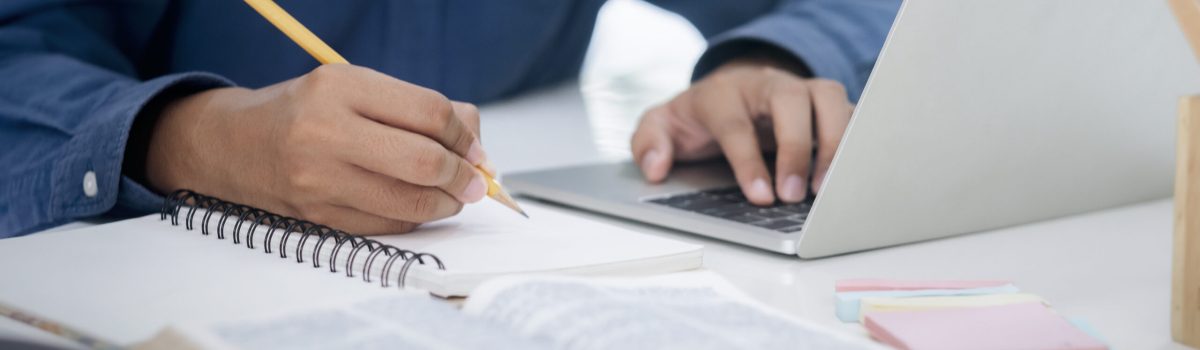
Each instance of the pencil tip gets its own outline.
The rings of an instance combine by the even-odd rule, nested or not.
[[[529,215],[522,209],[517,205],[515,201],[510,200],[506,203],[505,203],[508,207],[521,215],[527,219],[529,219]]]
[[[527,219],[529,218],[529,215],[518,205],[514,199],[502,190],[497,193],[495,199],[503,205],[509,208],[523,216]]]

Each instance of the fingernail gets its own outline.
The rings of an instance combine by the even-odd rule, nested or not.
[[[461,198],[466,203],[473,203],[482,200],[487,191],[487,186],[483,177],[477,174],[472,179],[463,192]]]
[[[805,196],[805,181],[800,176],[793,174],[786,177],[780,187],[779,192],[780,199],[786,202],[799,202],[803,200]]]
[[[466,159],[470,164],[475,165],[479,165],[484,161],[486,157],[483,150],[481,145],[478,140],[473,141],[467,153]]]
[[[647,172],[656,164],[660,161],[661,155],[659,151],[652,149],[646,153],[643,157],[641,165],[643,172]]]
[[[770,186],[765,179],[760,178],[753,181],[746,195],[756,202],[773,202],[773,197]]]

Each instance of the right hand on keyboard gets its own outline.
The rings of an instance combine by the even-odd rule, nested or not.
[[[810,188],[815,192],[821,185],[850,119],[852,106],[842,85],[832,80],[801,78],[795,63],[764,57],[734,60],[722,66],[667,103],[646,112],[632,139],[633,155],[648,182],[664,181],[674,160],[695,160],[715,157],[724,154],[733,168],[738,184],[750,202],[760,206],[771,205],[777,197],[785,203],[797,203],[805,200]],[[774,182],[762,156],[762,150],[777,150]]]

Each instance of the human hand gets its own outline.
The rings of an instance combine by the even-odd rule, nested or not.
[[[260,89],[226,88],[205,91],[173,102],[164,108],[150,136],[146,165],[148,185],[162,193],[184,188],[360,234],[379,234],[409,232],[421,223],[458,214],[464,204],[483,199],[487,186],[473,165],[482,165],[486,157],[479,142],[479,113],[473,105],[451,101],[435,91],[413,85],[363,67],[335,64],[321,66],[303,76]]]
[[[810,186],[814,192],[820,188],[851,116],[852,106],[843,86],[838,82],[822,79],[805,79],[770,61],[759,59],[731,61],[717,69],[665,104],[652,108],[645,113],[632,139],[632,149],[635,160],[648,181],[657,182],[664,180],[675,160],[696,160],[715,157],[723,153],[733,168],[738,184],[750,202],[759,205],[770,205],[777,197],[784,202],[800,202],[806,197]],[[762,155],[763,150],[776,150],[776,167],[773,185]],[[815,146],[817,159],[812,160]]]

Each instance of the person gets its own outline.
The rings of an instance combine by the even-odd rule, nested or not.
[[[75,0],[10,0],[0,4],[0,162],[0,237],[23,235],[79,219],[100,216],[124,217],[158,210],[164,194],[184,188],[361,234],[406,233],[419,224],[456,214],[464,204],[484,198],[485,186],[473,166],[490,164],[480,145],[478,103],[493,101],[577,76],[602,0],[554,1],[285,1],[280,4],[356,65],[320,65],[240,1],[164,0],[102,2]],[[756,204],[799,201],[819,186],[899,6],[899,0],[663,0],[651,2],[688,18],[711,43],[695,67],[692,87],[665,103],[646,112],[632,140],[633,155],[649,181],[664,180],[675,161],[726,155],[744,192]],[[775,174],[769,173],[761,150],[776,149]]]

